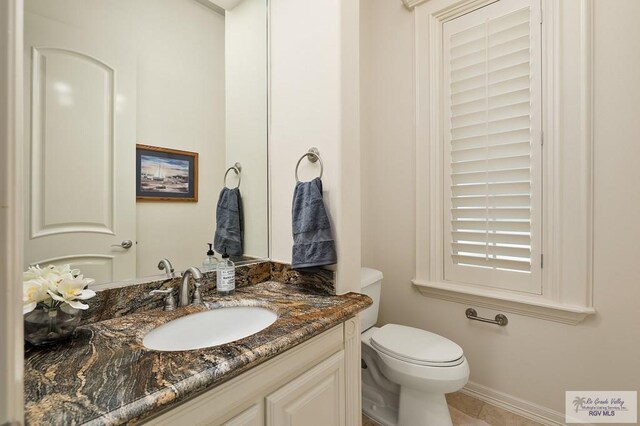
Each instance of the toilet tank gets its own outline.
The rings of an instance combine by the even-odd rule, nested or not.
[[[378,315],[381,289],[381,282],[383,278],[382,272],[371,268],[363,267],[361,269],[361,293],[365,294],[373,300],[373,304],[360,313],[361,325],[361,332],[363,332],[376,324]]]

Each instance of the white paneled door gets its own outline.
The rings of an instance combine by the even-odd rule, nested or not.
[[[85,276],[96,279],[97,284],[136,276],[135,169],[135,58],[117,45],[117,40],[92,34],[90,27],[74,21],[72,15],[67,20],[25,12],[25,81],[26,129],[25,178],[30,191],[25,198],[25,265],[69,264],[81,269]]]

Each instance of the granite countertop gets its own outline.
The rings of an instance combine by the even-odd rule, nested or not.
[[[354,293],[337,296],[329,295],[299,286],[269,281],[237,289],[235,296],[220,297],[214,295],[203,298],[209,307],[242,306],[261,306],[275,311],[279,316],[275,323],[257,334],[228,344],[197,350],[177,352],[162,352],[145,349],[142,344],[143,335],[159,325],[188,314],[205,310],[204,306],[188,306],[172,312],[157,310],[136,313],[79,327],[72,339],[52,347],[38,348],[29,346],[25,352],[25,419],[27,424],[119,424],[140,421],[232,378],[339,324],[371,304],[371,300],[366,296]]]

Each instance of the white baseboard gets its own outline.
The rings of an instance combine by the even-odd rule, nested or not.
[[[561,426],[565,425],[565,417],[564,413],[558,412],[539,405],[507,394],[487,387],[473,382],[468,382],[466,386],[460,392],[523,417],[529,419],[547,426]],[[585,424],[582,426],[594,426],[589,424]]]

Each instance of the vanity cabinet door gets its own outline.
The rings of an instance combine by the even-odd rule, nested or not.
[[[332,425],[341,426],[345,424],[345,415],[344,398],[345,394],[344,371],[344,351],[340,351],[330,357],[270,395],[266,399],[266,426],[323,426]]]
[[[264,421],[263,406],[260,404],[256,404],[239,414],[234,417],[223,424],[225,426],[264,426]]]

